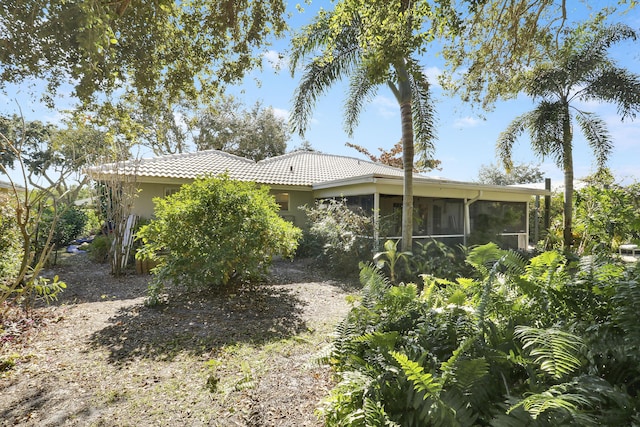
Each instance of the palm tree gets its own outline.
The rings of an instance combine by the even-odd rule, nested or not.
[[[535,100],[541,100],[536,108],[516,118],[500,135],[497,142],[497,152],[508,172],[513,165],[511,159],[513,145],[518,137],[526,131],[530,134],[532,150],[540,157],[550,156],[564,172],[564,249],[569,250],[573,244],[572,233],[572,211],[574,171],[573,158],[573,122],[577,123],[595,155],[597,167],[604,167],[612,149],[612,141],[604,120],[593,113],[582,110],[576,106],[577,102],[597,101],[617,104],[619,114],[623,120],[628,117],[634,118],[640,107],[640,77],[618,66],[606,53],[612,44],[628,39],[635,40],[637,36],[633,29],[623,24],[597,28],[597,23],[591,23],[589,27],[580,27],[568,32],[566,38],[558,49],[550,53],[548,61],[535,66],[523,76],[524,92]]]
[[[312,55],[316,55],[305,65],[303,75],[294,95],[293,107],[290,121],[294,130],[303,135],[309,123],[316,100],[333,85],[345,78],[349,78],[349,92],[344,106],[345,110],[344,126],[348,136],[352,135],[364,105],[374,97],[378,88],[385,83],[391,89],[400,107],[401,114],[403,165],[404,172],[403,185],[402,251],[410,251],[412,246],[413,184],[414,159],[416,148],[423,160],[428,160],[433,150],[434,130],[434,111],[428,79],[413,56],[412,43],[400,43],[401,48],[379,46],[379,51],[372,52],[366,40],[365,24],[358,12],[349,12],[345,19],[344,10],[337,7],[331,12],[321,11],[311,24],[305,27],[300,35],[294,38],[291,65],[292,74],[295,72],[298,62]],[[402,11],[394,16],[405,16],[406,40],[410,40],[413,36],[411,2],[401,2]],[[335,24],[338,20],[341,24],[338,31]],[[395,32],[394,28],[388,28],[389,33]]]

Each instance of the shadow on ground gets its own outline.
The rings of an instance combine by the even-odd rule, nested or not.
[[[140,358],[156,360],[172,360],[179,354],[184,352],[196,355],[203,354],[221,346],[239,343],[261,343],[293,336],[308,329],[302,315],[305,303],[290,290],[267,286],[241,288],[234,293],[214,295],[184,294],[171,299],[168,304],[158,307],[150,307],[140,304],[123,308],[111,319],[109,326],[92,334],[89,339],[91,349],[106,348],[109,352],[109,363],[120,364]]]
[[[52,277],[57,274],[60,279],[66,283],[66,289],[58,295],[58,300],[54,302],[54,305],[78,304],[114,300],[125,300],[134,299],[145,295],[151,275],[135,275],[135,266],[129,266],[119,278],[112,275],[110,265],[106,263],[97,263],[91,260],[86,253],[69,254],[65,253],[59,255],[58,264],[42,272],[45,277]]]

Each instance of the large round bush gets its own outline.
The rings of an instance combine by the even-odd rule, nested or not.
[[[227,176],[202,178],[182,187],[180,191],[164,199],[154,199],[156,217],[149,224],[142,227],[138,233],[144,244],[138,257],[156,259],[160,263],[154,270],[159,282],[170,281],[177,284],[202,287],[218,287],[234,281],[253,277],[264,271],[275,255],[290,256],[295,252],[302,231],[278,216],[278,206],[266,187],[261,187],[253,183],[232,181]]]

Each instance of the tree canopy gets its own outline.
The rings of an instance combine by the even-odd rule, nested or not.
[[[599,19],[567,31],[558,49],[549,50],[546,57],[529,70],[521,74],[524,92],[538,103],[533,110],[518,117],[500,134],[497,143],[497,153],[508,171],[512,165],[511,154],[514,143],[519,136],[526,132],[530,135],[532,148],[535,154],[541,157],[551,157],[564,172],[565,195],[564,200],[564,245],[567,250],[572,246],[573,185],[574,177],[573,154],[573,127],[576,122],[594,153],[598,169],[604,168],[613,147],[613,142],[604,120],[593,113],[584,110],[578,102],[587,103],[592,101],[616,104],[620,118],[634,118],[640,111],[640,76],[620,67],[609,57],[608,50],[613,44],[626,40],[636,41],[638,35],[631,27],[621,24],[603,26]]]
[[[268,0],[257,2],[246,0],[227,0],[219,1],[197,0],[183,1],[167,0],[145,1],[117,0],[113,1],[6,0],[0,6],[0,89],[8,83],[20,83],[33,78],[46,80],[48,100],[65,83],[70,84],[83,105],[92,102],[97,94],[109,94],[115,91],[132,91],[139,95],[142,103],[156,104],[158,94],[168,94],[170,101],[182,96],[192,99],[215,92],[221,85],[236,81],[250,68],[257,65],[256,48],[261,46],[272,36],[279,36],[285,29],[285,3],[281,0]]]
[[[390,89],[398,103],[401,114],[403,181],[402,250],[410,250],[412,245],[413,175],[415,151],[423,161],[431,160],[433,149],[435,115],[429,82],[417,58],[426,48],[428,42],[433,40],[439,25],[456,25],[456,17],[444,3],[370,0],[343,0],[336,3],[333,11],[320,11],[311,24],[303,28],[293,41],[291,69],[294,73],[298,63],[306,60],[302,78],[295,92],[291,117],[292,128],[303,135],[310,121],[317,98],[342,79],[349,79],[349,92],[344,104],[344,125],[346,132],[351,135],[365,106],[373,97],[381,85],[385,85]]]
[[[463,23],[455,32],[448,31],[442,41],[444,45],[442,53],[447,62],[445,84],[447,88],[460,94],[464,100],[480,104],[486,109],[490,109],[498,98],[508,99],[517,96],[522,87],[518,75],[539,61],[544,59],[547,52],[557,48],[568,25],[577,25],[580,21],[580,16],[606,18],[619,11],[634,7],[637,2],[633,0],[619,0],[616,6],[609,4],[603,7],[599,4],[578,0],[492,0],[488,1],[458,0],[452,2]]]
[[[215,149],[220,150],[257,161],[270,157],[284,154],[290,135],[287,124],[285,119],[276,115],[272,107],[264,107],[259,101],[247,111],[241,102],[233,98],[224,97],[219,99],[214,105],[198,113],[192,121],[194,136],[194,144],[198,150]]]
[[[537,165],[525,163],[514,164],[509,171],[505,171],[500,164],[481,165],[478,175],[478,182],[485,184],[498,185],[509,185],[520,184],[539,183],[544,180],[544,174]]]

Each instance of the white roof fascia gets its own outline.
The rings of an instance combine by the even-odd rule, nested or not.
[[[420,176],[413,178],[414,185],[420,185],[446,187],[453,189],[481,191],[495,191],[508,193],[534,195],[552,195],[548,190],[518,186],[520,187],[509,186],[491,185],[448,180],[440,178],[431,178]],[[328,181],[312,185],[313,190],[328,189],[344,186],[369,183],[384,184],[395,184],[402,183],[403,177],[378,175],[366,175],[340,180]]]

